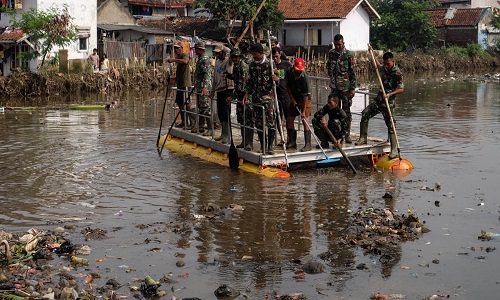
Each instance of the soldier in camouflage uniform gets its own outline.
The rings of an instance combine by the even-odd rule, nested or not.
[[[329,138],[327,133],[323,126],[327,126],[337,140],[339,148],[341,145],[347,134],[347,126],[348,118],[346,113],[339,107],[340,101],[338,95],[334,94],[330,94],[328,97],[328,101],[326,105],[315,113],[312,122],[314,129],[315,134],[321,142],[321,147],[325,149],[329,148]],[[328,124],[323,116],[328,115]],[[316,148],[320,148],[318,145]]]
[[[253,60],[249,67],[249,76],[246,88],[245,89],[246,93],[243,99],[243,104],[247,106],[250,101],[253,104],[255,123],[256,128],[260,130],[258,133],[262,153],[264,149],[265,142],[263,138],[264,124],[262,108],[259,106],[263,106],[265,115],[266,126],[268,130],[267,139],[267,153],[273,154],[273,145],[275,134],[274,98],[272,73],[270,60],[264,55],[264,49],[262,44],[258,43],[251,46],[251,50],[254,61]]]
[[[390,115],[383,96],[382,88],[380,89],[373,102],[368,105],[362,112],[362,117],[360,125],[360,137],[356,144],[357,145],[362,145],[367,143],[368,120],[379,113],[382,113],[386,125],[388,129],[389,138],[391,146],[391,151],[389,155],[390,160],[397,157],[397,145],[395,133],[391,121],[391,115],[394,116],[395,100],[395,95],[404,92],[403,74],[395,63],[394,57],[391,52],[386,52],[383,56],[383,65],[376,61],[379,70],[391,113]]]
[[[212,136],[212,118],[211,114],[209,93],[212,87],[212,82],[213,68],[209,57],[205,53],[205,44],[202,40],[195,44],[195,51],[198,57],[195,68],[194,79],[195,92],[197,93],[197,103],[199,114],[199,124],[198,128],[195,125],[190,132],[195,133],[199,130],[200,134],[202,131],[204,136]],[[206,122],[208,128],[205,132],[203,127]]]
[[[334,36],[334,48],[329,51],[327,65],[326,64],[327,73],[330,78],[330,84],[331,92],[338,94],[341,102],[341,108],[344,110],[348,117],[348,121],[347,130],[348,134],[345,140],[346,143],[351,143],[350,132],[352,117],[350,109],[355,92],[356,85],[355,60],[352,53],[345,48],[343,36],[340,33]]]
[[[231,50],[231,59],[233,63],[233,72],[227,74],[227,78],[233,80],[235,88],[234,88],[232,96],[228,97],[226,101],[229,103],[233,100],[237,100],[237,122],[247,127],[241,127],[242,142],[235,148],[243,148],[248,151],[253,150],[253,129],[254,125],[253,118],[253,111],[250,103],[247,103],[246,109],[243,105],[242,101],[244,97],[249,73],[249,67],[242,59],[242,52],[238,49]]]
[[[249,43],[245,41],[241,41],[238,47],[242,54],[242,59],[248,66],[253,60],[253,58],[251,52],[249,51],[249,47],[250,47]]]

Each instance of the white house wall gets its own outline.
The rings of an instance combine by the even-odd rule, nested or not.
[[[286,21],[283,29],[278,32],[278,40],[288,46],[304,46],[305,38],[305,32],[306,28],[313,29],[321,29],[321,45],[328,45],[333,42],[333,38],[336,34],[340,33],[344,36],[344,40],[348,49],[353,51],[366,50],[369,39],[370,32],[369,23],[370,18],[366,11],[360,6],[350,12],[346,19],[319,22],[314,20]],[[283,31],[286,30],[286,42],[284,39]]]
[[[344,38],[345,45],[347,49],[354,51],[367,50],[367,43],[369,42],[370,34],[369,17],[366,11],[359,5],[355,10],[351,11],[350,13],[344,21],[340,23],[340,31]]]
[[[86,59],[91,53],[93,48],[97,48],[97,1],[83,1],[61,0],[38,0],[38,9],[43,10],[54,6],[58,8],[62,8],[64,4],[67,4],[69,13],[73,19],[73,24],[79,28],[88,28],[90,31],[90,36],[88,40],[88,45],[87,50],[83,51],[79,50],[78,40],[64,48],[68,50],[68,59]],[[57,53],[59,49],[58,47],[54,47],[51,53]]]

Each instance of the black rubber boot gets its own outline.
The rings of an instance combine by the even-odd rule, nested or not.
[[[296,139],[297,137],[297,131],[294,129],[287,129],[288,136],[290,137],[289,140],[286,145],[286,149],[297,149]]]
[[[320,145],[317,145],[316,148],[316,149],[320,149],[320,146],[324,149],[328,149],[329,147],[329,142],[327,137],[326,136],[326,135],[322,129],[314,129],[314,133],[320,142]]]
[[[253,150],[253,144],[254,134],[254,130],[252,129],[246,129],[245,141],[245,145],[244,150],[249,151]]]
[[[273,149],[274,145],[275,134],[275,130],[268,130],[267,143],[267,154],[273,155],[274,153]]]
[[[347,125],[346,131],[347,133],[345,139],[345,143],[350,144],[352,143],[352,140],[350,136],[351,123],[350,119]]]
[[[197,123],[196,120],[195,110],[196,109],[192,108],[188,111],[191,112],[187,114],[189,121],[190,125],[185,128],[188,130],[192,130],[190,129],[196,128]]]
[[[258,153],[263,153],[264,151],[264,145],[263,136],[263,132],[258,131],[257,134],[258,132],[258,137],[260,145],[260,150],[257,150]]]
[[[244,148],[246,144],[246,139],[245,141],[247,130],[247,129],[243,127],[240,128],[241,134],[241,139],[242,139],[240,144],[236,145],[236,148]]]
[[[312,151],[311,144],[311,131],[307,130],[305,131],[304,132],[305,146],[299,150],[302,152]]]
[[[199,133],[203,133],[205,131],[204,127],[206,118],[204,116],[200,115],[196,116],[195,114],[195,118],[194,125],[191,130],[191,133],[197,133],[197,129]],[[196,118],[200,119],[197,125]]]
[[[360,125],[360,135],[359,140],[354,144],[357,145],[363,145],[367,144],[367,137],[368,127],[368,123],[365,122],[361,122]]]
[[[203,136],[212,136],[213,132],[212,127],[212,121],[211,116],[205,116],[203,117],[206,121],[207,126],[207,130],[203,133]]]
[[[388,159],[393,159],[398,157],[397,146],[396,136],[395,133],[393,133],[389,135],[389,138],[391,147],[391,151],[388,157],[390,158]]]

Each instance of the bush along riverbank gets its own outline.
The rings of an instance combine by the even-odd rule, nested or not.
[[[146,90],[150,89],[163,88],[166,84],[167,79],[166,74],[163,69],[145,68],[126,68],[121,69],[111,69],[109,73],[99,72],[97,73],[85,72],[77,74],[66,74],[49,71],[42,71],[38,73],[15,71],[7,77],[0,77],[0,94],[4,97],[33,97],[62,95],[89,92],[95,92],[118,91],[125,89],[142,89]]]

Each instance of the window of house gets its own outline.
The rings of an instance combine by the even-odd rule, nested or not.
[[[16,45],[12,47],[12,54],[11,67],[12,69],[17,68],[25,69],[25,70],[29,69],[29,61],[18,56],[22,53],[29,52],[31,48],[30,49],[29,45],[23,44],[19,44],[21,45]]]
[[[321,29],[305,29],[304,36],[304,44],[307,45],[321,45]]]
[[[79,28],[77,33],[78,39],[78,50],[81,51],[87,51],[88,49],[90,33],[90,28],[84,28],[86,29]]]
[[[79,49],[80,51],[84,51],[88,50],[88,38],[79,38]]]

